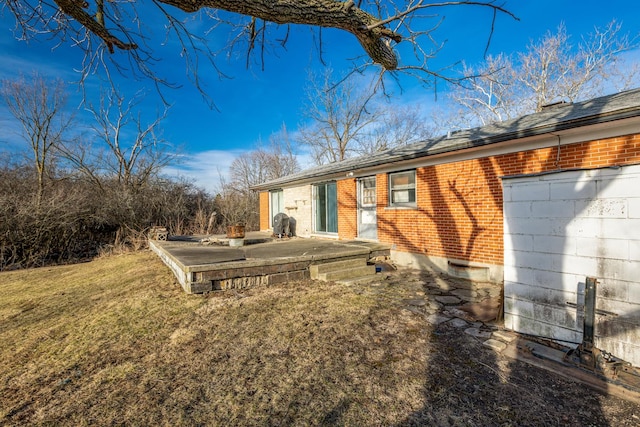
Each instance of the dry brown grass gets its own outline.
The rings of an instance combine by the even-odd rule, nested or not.
[[[223,293],[203,297],[185,295],[154,256],[148,253],[104,258],[85,264],[0,274],[0,305],[1,377],[0,422],[11,424],[142,424],[146,425],[243,424],[323,424],[339,420],[356,425],[368,420],[390,424],[420,407],[422,400],[420,373],[424,370],[426,353],[417,350],[426,342],[429,332],[423,323],[375,299],[332,284],[291,284],[248,291],[243,294]]]
[[[197,296],[184,294],[166,268],[149,252],[102,258],[90,263],[0,274],[0,425],[13,425],[373,425],[599,425],[612,419],[611,425],[634,425],[636,408],[601,396],[539,370],[495,356],[472,338],[444,326],[434,329],[420,316],[403,309],[402,300],[416,291],[401,285],[409,282],[421,289],[422,283],[403,279],[377,288],[348,287],[316,282],[292,283],[280,286]]]

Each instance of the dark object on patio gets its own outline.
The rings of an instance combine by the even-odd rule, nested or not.
[[[273,233],[275,237],[281,238],[290,236],[290,230],[289,217],[284,213],[279,213],[274,216],[273,223]]]

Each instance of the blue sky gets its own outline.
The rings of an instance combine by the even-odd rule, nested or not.
[[[202,67],[200,75],[217,109],[211,109],[207,102],[185,77],[184,66],[174,42],[160,48],[161,59],[156,68],[160,74],[181,85],[181,89],[164,89],[163,93],[171,108],[168,116],[162,124],[163,136],[180,149],[182,162],[166,172],[191,178],[203,187],[214,192],[220,175],[225,175],[233,158],[244,151],[254,149],[260,141],[266,143],[270,135],[285,126],[292,134],[302,122],[301,114],[305,100],[304,89],[309,71],[321,68],[312,32],[306,27],[293,27],[286,49],[278,49],[275,55],[267,55],[263,72],[259,64],[246,68],[245,56],[239,51],[229,58],[223,55],[215,62],[231,79],[220,79],[210,68]],[[593,0],[504,0],[505,7],[521,19],[516,21],[507,16],[498,16],[489,54],[522,52],[528,43],[557,28],[562,21],[576,43],[582,35],[593,31],[594,26],[604,26],[614,18],[623,23],[623,33],[640,34],[640,3],[636,0],[611,0],[605,3]],[[60,77],[67,81],[77,80],[77,73],[82,57],[80,53],[63,45],[53,50],[54,45],[44,37],[25,43],[12,38],[13,18],[7,10],[1,15],[0,58],[0,78],[11,78],[21,73],[29,74],[35,70],[48,77]],[[491,12],[477,7],[442,8],[445,20],[435,34],[438,41],[447,43],[432,63],[433,68],[444,67],[462,60],[470,64],[481,61],[490,27]],[[350,34],[326,30],[323,34],[323,60],[339,74],[352,65],[351,59],[362,54],[362,50]],[[117,85],[131,95],[140,90],[146,90],[145,111],[154,112],[162,105],[150,81],[129,76],[116,76]],[[392,102],[403,104],[413,103],[430,104],[435,102],[433,89],[424,87],[413,81],[403,81],[403,91],[395,90]],[[0,150],[10,149],[20,142],[9,132],[13,127],[5,109],[0,106]],[[211,40],[215,46],[225,43],[225,34],[213,33]],[[88,82],[89,92],[100,84],[99,76],[91,76]],[[77,104],[80,94],[76,92],[73,99]],[[201,22],[190,22],[196,26],[205,24]]]

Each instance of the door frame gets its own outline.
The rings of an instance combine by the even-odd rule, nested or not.
[[[359,238],[370,240],[378,240],[377,225],[377,177],[373,174],[372,176],[362,177],[357,179],[357,233]],[[373,218],[373,222],[364,223],[362,219],[366,217],[369,219]],[[374,184],[365,188],[365,183],[372,183]]]

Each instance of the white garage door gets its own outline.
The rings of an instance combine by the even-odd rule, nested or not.
[[[584,171],[570,171],[534,176],[504,178],[504,253],[505,327],[520,332],[550,338],[567,343],[580,343],[582,339],[584,292],[586,276],[598,278],[596,309],[595,345],[640,367],[640,166],[632,166]]]

